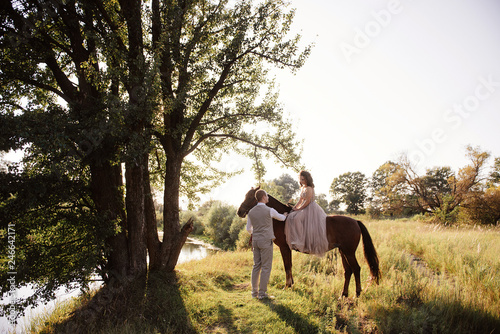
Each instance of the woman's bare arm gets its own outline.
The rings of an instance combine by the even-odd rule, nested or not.
[[[313,196],[313,190],[311,187],[307,187],[305,191],[304,197],[301,197],[300,201],[297,204],[295,208],[295,210],[301,210],[305,208],[311,203]]]

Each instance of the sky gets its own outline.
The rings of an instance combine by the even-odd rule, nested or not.
[[[449,166],[456,171],[469,163],[465,155],[467,145],[478,146],[495,157],[500,157],[500,2],[493,0],[385,1],[291,0],[291,7],[297,9],[292,31],[303,35],[303,42],[316,44],[307,62],[295,75],[285,70],[274,70],[284,112],[293,121],[298,140],[303,140],[302,161],[313,176],[317,193],[328,194],[333,179],[344,173],[359,171],[370,177],[376,169],[389,160],[396,161],[401,154],[406,154],[420,173],[435,166]],[[244,168],[246,172],[229,180],[202,199],[217,199],[238,206],[245,194],[256,182],[248,160],[229,155],[220,165],[228,171]],[[296,172],[282,167],[271,161],[266,165],[267,173],[263,180],[271,180],[285,173],[296,176]]]

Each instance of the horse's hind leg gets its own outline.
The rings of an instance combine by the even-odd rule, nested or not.
[[[348,290],[350,282],[350,279],[352,274],[352,270],[346,258],[345,254],[341,251],[340,252],[344,269],[344,286],[342,294],[343,297],[348,297]]]
[[[354,274],[356,286],[356,295],[359,297],[361,293],[362,289],[361,287],[360,270],[360,266],[355,256],[355,254],[352,254],[349,261]]]
[[[343,292],[341,296],[348,297],[348,290],[350,282],[350,278],[354,272],[356,287],[356,295],[359,296],[361,292],[360,268],[359,263],[358,263],[354,253],[350,254],[345,254],[341,249],[340,251],[341,255],[345,273],[344,274],[345,279]]]

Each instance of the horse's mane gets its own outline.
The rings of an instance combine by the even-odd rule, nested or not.
[[[289,206],[281,202],[275,198],[270,195],[268,195],[269,201],[268,206],[273,208],[277,211],[282,214],[285,212],[290,212],[292,208]]]

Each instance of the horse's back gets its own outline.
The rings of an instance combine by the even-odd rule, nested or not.
[[[340,247],[346,250],[349,249],[356,249],[359,243],[361,235],[361,231],[357,220],[346,216],[335,215],[333,216],[327,216],[326,221],[326,225],[329,244],[335,247]]]

